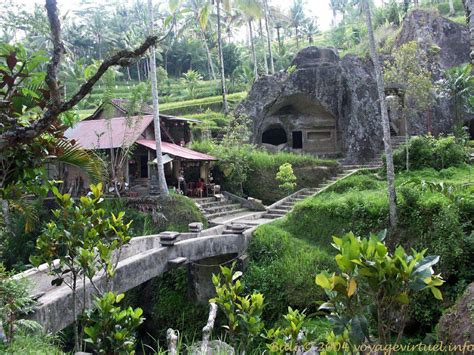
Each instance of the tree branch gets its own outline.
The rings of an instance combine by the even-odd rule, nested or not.
[[[19,126],[15,124],[0,135],[0,150],[10,145],[26,142],[38,136],[46,131],[53,125],[59,125],[58,119],[59,115],[71,109],[90,93],[93,87],[111,66],[127,66],[133,63],[133,59],[140,57],[152,46],[156,44],[158,40],[156,36],[150,36],[137,48],[133,50],[122,50],[104,61],[100,66],[98,70],[87,82],[83,84],[75,95],[68,102],[62,102],[57,77],[57,69],[60,63],[62,54],[64,49],[61,39],[61,30],[57,7],[56,0],[46,0],[46,6],[52,34],[53,48],[53,54],[47,70],[47,75],[45,79],[51,94],[51,101],[42,117],[28,126]],[[167,37],[168,33],[161,40]]]
[[[210,310],[207,324],[203,328],[202,333],[203,331],[203,336],[201,346],[201,354],[204,355],[208,354],[208,347],[210,335],[214,327],[217,311],[217,307],[216,303],[210,303]]]

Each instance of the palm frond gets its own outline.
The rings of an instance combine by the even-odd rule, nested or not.
[[[77,145],[73,145],[70,140],[63,139],[58,142],[56,146],[56,154],[51,160],[77,167],[86,173],[94,184],[104,180],[106,172],[104,163],[101,158],[91,151],[84,150],[84,149]]]

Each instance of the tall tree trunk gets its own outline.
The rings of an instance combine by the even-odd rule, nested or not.
[[[202,42],[206,51],[206,52],[208,63],[209,76],[210,76],[215,82],[216,78],[214,67],[210,50],[208,45],[206,36],[204,31],[202,27],[201,26],[199,18],[199,10],[195,0],[192,0],[191,3],[193,8],[195,20],[198,27]]]
[[[128,81],[131,81],[130,68],[131,67],[127,66],[127,73]]]
[[[249,33],[251,48],[253,65],[254,73],[254,79],[257,80],[258,78],[258,70],[256,52],[254,42],[252,25],[252,21],[250,19],[248,22]]]
[[[140,66],[140,59],[138,59],[138,61],[136,63],[137,73],[138,81],[141,82]]]
[[[6,231],[10,234],[13,234],[12,224],[11,223],[10,210],[8,200],[4,199],[0,199],[1,206],[2,208],[3,222],[5,226]]]
[[[275,75],[274,63],[273,54],[271,46],[271,42],[272,38],[269,28],[268,6],[267,0],[264,0],[264,9],[265,21],[265,25],[267,36],[267,45],[270,63],[270,68],[272,76],[274,73]]]
[[[225,115],[227,115],[229,111],[227,99],[226,85],[225,80],[225,76],[224,63],[222,45],[222,30],[221,25],[220,0],[216,0],[217,12],[217,25],[218,45],[218,49],[220,65],[221,86],[223,101],[223,107]]]
[[[277,37],[279,48],[279,52],[281,55],[282,51],[282,44],[280,32],[281,27],[278,27],[276,28],[277,32]]]
[[[375,41],[374,37],[369,0],[362,0],[363,10],[365,14],[368,32],[368,38],[370,51],[376,76],[377,88],[380,103],[383,133],[383,137],[385,150],[387,169],[388,194],[389,204],[390,224],[393,230],[396,227],[397,221],[396,198],[395,183],[395,177],[393,159],[390,132],[390,125],[388,115],[383,78],[381,71],[381,67],[375,45]]]
[[[211,53],[209,47],[207,43],[207,40],[203,31],[201,29],[200,31],[202,39],[206,52],[208,63],[209,72],[210,76],[214,81],[216,80],[216,76],[212,59]]]
[[[296,41],[297,49],[299,49],[299,39],[298,26],[295,26],[295,33]]]
[[[453,0],[449,0],[449,16],[454,16],[455,14],[455,10]]]
[[[264,62],[264,66],[265,74],[267,75],[269,74],[269,70],[268,66],[266,50],[265,49],[264,38],[262,22],[262,19],[259,19],[259,34],[263,48]]]
[[[153,101],[153,111],[154,129],[156,145],[157,164],[159,188],[160,197],[167,197],[169,194],[165,177],[162,153],[161,144],[161,131],[159,113],[159,107],[157,83],[156,70],[155,46],[154,45],[150,47],[150,58],[151,62],[150,64],[151,74],[150,72]],[[154,31],[153,26],[153,18],[154,20],[152,0],[148,0],[149,20],[149,34],[153,35]]]
[[[470,52],[471,64],[474,65],[474,4],[472,0],[463,0],[463,3],[465,11],[468,26],[470,34]]]

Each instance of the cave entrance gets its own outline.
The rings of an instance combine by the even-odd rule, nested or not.
[[[279,126],[272,126],[268,128],[263,132],[262,137],[262,143],[269,144],[277,146],[278,145],[283,144],[288,142],[288,140],[286,132],[282,126],[278,125]]]

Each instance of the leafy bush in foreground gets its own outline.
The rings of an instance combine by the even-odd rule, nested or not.
[[[466,285],[474,280],[474,273],[471,266],[471,261],[474,257],[474,237],[473,233],[474,201],[473,187],[466,184],[473,169],[469,167],[451,168],[439,171],[428,169],[400,174],[397,178],[399,196],[398,201],[399,219],[398,230],[393,236],[393,244],[397,243],[408,249],[413,247],[419,250],[427,248],[433,253],[440,256],[439,268],[447,282],[444,288],[446,299],[443,306],[421,295],[416,295],[410,307],[411,329],[416,332],[422,331],[430,331],[442,312],[442,307],[453,301]],[[330,236],[344,234],[351,230],[357,235],[374,233],[387,227],[388,210],[386,192],[381,184],[381,189],[373,190],[372,187],[381,183],[378,177],[367,175],[356,175],[346,179],[344,188],[340,188],[340,193],[328,192],[297,204],[286,220],[279,224],[282,233],[289,233],[290,237],[300,238],[311,242],[326,250],[330,250]],[[428,181],[455,185],[454,196],[441,191],[425,189],[417,185],[399,186],[403,182],[414,178],[423,179]],[[372,179],[365,191],[358,182]]]
[[[444,282],[440,275],[434,273],[433,267],[439,260],[438,256],[424,256],[426,249],[420,253],[412,249],[412,254],[407,254],[403,248],[399,245],[392,254],[383,241],[386,233],[371,234],[369,238],[360,238],[349,232],[341,238],[333,237],[333,245],[339,252],[335,258],[338,265],[339,271],[331,275],[326,272],[318,274],[315,280],[318,285],[324,289],[330,301],[321,305],[320,309],[330,311],[329,317],[333,324],[334,335],[343,337],[350,347],[370,341],[369,322],[369,315],[373,314],[378,341],[382,344],[398,344],[401,340],[408,316],[408,308],[413,294],[428,288],[436,299],[442,300],[442,295],[439,288]]]

